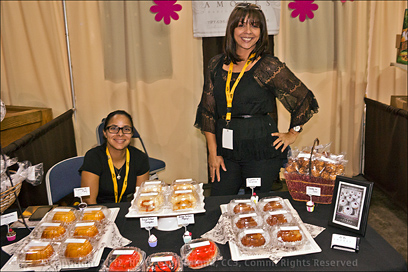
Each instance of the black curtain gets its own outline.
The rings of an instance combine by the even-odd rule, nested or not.
[[[371,99],[365,98],[366,110],[365,148],[364,169],[364,175],[368,180],[372,181],[389,196],[395,204],[407,211],[407,185],[408,181],[407,176],[408,172],[407,155],[408,151],[407,144],[408,138],[407,134],[408,114],[406,110],[401,109],[390,106]]]
[[[18,197],[21,207],[27,207],[31,205],[48,205],[47,195],[45,183],[45,176],[48,170],[56,163],[70,157],[77,156],[75,137],[72,118],[73,110],[71,109],[49,122],[5,147],[2,151],[11,158],[17,157],[19,162],[25,161],[29,161],[34,165],[43,162],[44,174],[41,184],[37,186],[33,186],[27,182],[23,182],[21,190]],[[11,208],[16,205],[14,204]]]

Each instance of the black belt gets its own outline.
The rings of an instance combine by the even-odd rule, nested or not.
[[[266,114],[258,114],[248,115],[250,114],[246,115],[234,115],[230,117],[233,119],[245,119],[257,117],[262,117],[267,115],[269,113],[264,113]],[[223,115],[222,118],[223,119],[225,120],[226,116],[227,115]]]

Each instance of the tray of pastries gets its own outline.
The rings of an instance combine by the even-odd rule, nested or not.
[[[277,196],[269,196],[261,199],[256,203],[249,199],[233,199],[229,203],[221,205],[221,212],[231,219],[231,223],[226,225],[229,231],[233,233],[233,237],[229,242],[232,260],[236,261],[267,258],[271,256],[281,257],[292,256],[321,252],[320,248],[307,230],[299,216],[288,200]]]
[[[22,240],[14,255],[3,267],[4,270],[11,271],[16,271],[28,269],[39,271],[78,268],[86,268],[98,266],[106,243],[110,238],[114,221],[120,208],[109,209],[104,206],[92,206],[80,211],[72,207],[56,207],[47,213],[44,217],[27,237]]]
[[[198,183],[190,179],[179,179],[174,181],[169,185],[160,180],[147,181],[143,182],[140,187],[137,187],[128,213],[125,217],[133,217],[168,216],[175,216],[181,214],[192,214],[205,212],[204,205],[204,199],[202,183]]]

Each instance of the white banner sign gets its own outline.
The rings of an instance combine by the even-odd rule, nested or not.
[[[193,17],[193,27],[194,37],[208,37],[225,36],[225,32],[229,16],[237,3],[246,2],[255,4],[260,6],[266,17],[268,33],[270,35],[277,35],[279,31],[281,0],[259,1],[212,1],[192,0]]]

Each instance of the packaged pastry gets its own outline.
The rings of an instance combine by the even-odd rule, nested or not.
[[[44,220],[46,222],[50,222],[61,223],[67,225],[69,225],[75,222],[78,218],[78,212],[75,208],[69,207],[58,207],[53,209],[49,212]]]
[[[183,271],[183,264],[181,260],[181,257],[175,253],[171,252],[160,252],[158,253],[154,253],[150,255],[146,258],[144,271],[148,272],[169,271]]]
[[[39,225],[33,230],[31,234],[34,240],[35,239],[41,239],[45,241],[50,241],[55,242],[59,241],[64,240],[67,238],[68,232],[66,226],[61,223],[45,222]]]
[[[59,254],[61,258],[74,263],[88,261],[92,259],[94,254],[96,250],[95,246],[96,246],[94,242],[92,242],[88,239],[82,238],[79,239],[75,238],[68,238],[61,244]]]
[[[105,206],[98,205],[85,208],[82,212],[80,218],[81,221],[97,222],[102,223],[106,223],[108,220],[110,214],[110,210]]]
[[[197,194],[194,190],[186,189],[188,190],[176,190],[172,192],[170,202],[171,200],[171,206],[173,211],[186,211],[193,210],[196,208],[198,199]]]
[[[44,241],[33,239],[28,242],[17,254],[17,260],[21,267],[34,266],[40,266],[49,265],[52,261],[57,255],[57,249],[53,246],[57,246],[48,241]]]
[[[270,227],[272,227],[276,225],[280,225],[284,224],[291,223],[293,222],[293,218],[291,214],[291,213],[285,210],[278,210],[276,211],[270,211],[264,214],[263,219],[265,223],[265,226]]]
[[[250,213],[246,214],[237,214],[232,217],[232,228],[235,229],[241,229],[258,228],[262,228],[263,224],[263,221],[261,216],[256,213]]]
[[[174,191],[183,190],[190,190],[195,191],[196,189],[196,185],[197,183],[191,179],[179,179],[172,182],[171,189],[174,193]]]
[[[144,251],[136,247],[120,247],[112,250],[107,257],[102,266],[100,270],[101,271],[141,271],[143,267],[146,255]]]
[[[263,251],[266,248],[271,245],[271,241],[269,233],[263,229],[259,228],[257,229],[249,229],[241,230],[241,231],[237,233],[237,242],[239,247],[245,251],[250,250],[250,251],[257,250]]]
[[[154,180],[150,181],[150,180],[142,183],[140,187],[140,193],[145,193],[156,192],[161,193],[165,190],[166,186],[164,182],[159,180]]]
[[[249,199],[232,199],[228,204],[228,212],[233,215],[233,214],[237,214],[252,213],[256,212],[256,206],[254,202]]]
[[[306,238],[303,232],[297,224],[283,224],[281,225],[277,225],[272,229],[271,234],[271,235],[275,242],[279,247],[295,248],[299,248],[303,245]]]
[[[182,246],[181,251],[180,249],[182,259],[185,265],[193,269],[199,269],[208,266],[212,265],[216,261],[222,259],[219,252],[218,246],[212,240],[204,238],[199,238],[193,240],[186,244]]]
[[[83,238],[96,240],[100,239],[104,232],[104,225],[93,222],[79,221],[72,226],[70,234],[70,237],[75,238]]]
[[[277,196],[273,196],[271,197],[267,197],[260,199],[258,203],[257,204],[258,207],[260,212],[265,212],[281,210],[286,210],[287,208],[282,198]]]
[[[138,193],[136,199],[136,205],[139,212],[144,213],[148,213],[159,212],[162,210],[164,201],[164,197],[162,193],[155,192],[151,192],[149,193]]]

